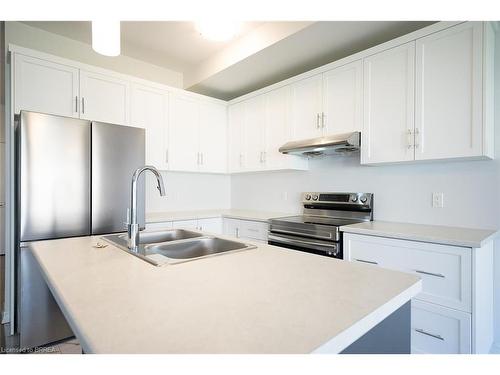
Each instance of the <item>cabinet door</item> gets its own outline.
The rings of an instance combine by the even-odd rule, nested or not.
[[[292,84],[291,89],[291,105],[290,110],[291,114],[292,138],[298,140],[321,136],[322,132],[321,118],[322,106],[322,85],[323,83],[322,74],[317,75]]]
[[[234,237],[239,238],[240,236],[240,229],[239,231],[240,224],[240,220],[228,218],[223,218],[223,234],[225,235]]]
[[[415,42],[411,42],[373,55],[364,59],[364,72],[363,76],[364,84],[364,111],[362,137],[361,160],[362,164],[375,163],[408,161],[414,159],[413,139],[414,121],[414,64]]]
[[[324,129],[323,131],[325,135],[357,131],[361,131],[362,125],[361,121],[362,117],[362,61],[360,60],[337,68],[323,74],[323,95]]]
[[[116,124],[127,125],[129,118],[129,98],[130,86],[127,81],[97,73],[80,70],[80,93],[81,101],[80,106],[80,118]]]
[[[243,134],[244,112],[244,102],[240,102],[229,107],[228,112],[228,164],[229,172],[237,172],[242,170],[243,166]]]
[[[226,105],[217,103],[200,101],[199,137],[200,143],[200,171],[216,173],[225,173],[227,169],[227,109]]]
[[[221,218],[207,218],[205,219],[198,219],[198,226],[200,231],[206,232],[214,234],[223,234],[223,223]]]
[[[265,149],[264,160],[266,168],[270,169],[274,168],[278,168],[284,165],[291,158],[295,157],[283,154],[278,151],[281,146],[290,140],[290,128],[288,118],[288,108],[290,96],[290,85],[270,92],[264,95],[266,108],[265,133]]]
[[[264,143],[265,108],[265,102],[263,94],[245,101],[243,140],[244,156],[244,170],[251,171],[263,169],[264,155],[265,148]]]
[[[63,65],[54,63],[40,59],[26,56],[18,54],[14,54],[14,106],[16,114],[23,110],[25,110],[78,118],[78,69]]]
[[[197,219],[192,219],[194,220],[187,220],[173,221],[172,223],[172,227],[175,229],[180,229],[178,228],[184,229],[188,229],[199,230],[198,221]]]
[[[178,94],[170,94],[170,105],[169,112],[170,116],[169,127],[169,169],[181,171],[197,171],[200,158],[199,153],[198,125],[199,117],[199,109],[198,102],[195,98],[187,96],[182,96]]]
[[[416,159],[420,160],[459,157],[480,156],[482,152],[482,30],[482,22],[469,22],[429,35],[416,41],[416,57]]]
[[[141,127],[145,129],[145,146],[146,154],[145,156],[146,164],[154,166],[161,170],[166,170],[168,166],[167,144],[168,136],[168,93],[152,88],[140,85],[133,85],[131,99],[131,126]]]

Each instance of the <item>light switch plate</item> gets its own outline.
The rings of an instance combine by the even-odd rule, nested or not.
[[[435,208],[443,208],[444,206],[444,194],[441,192],[434,192],[432,195],[432,207]]]

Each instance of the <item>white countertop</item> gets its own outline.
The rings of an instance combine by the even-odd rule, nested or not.
[[[31,247],[48,285],[86,353],[285,353],[340,352],[421,291],[421,282],[418,276],[261,244],[255,249],[225,254],[174,265],[156,267],[111,245],[101,249],[92,247],[100,237],[96,236],[34,242]]]
[[[161,212],[152,212],[146,213],[146,223],[150,223],[170,221],[203,219],[208,218],[222,217],[267,222],[269,219],[279,217],[290,216],[294,215],[293,213],[271,212],[249,210],[235,209],[220,209],[216,210],[181,211]]]
[[[378,221],[372,221],[355,224],[340,227],[340,230],[344,232],[409,240],[474,248],[479,248],[493,239],[500,232],[497,230],[488,230],[441,226]]]

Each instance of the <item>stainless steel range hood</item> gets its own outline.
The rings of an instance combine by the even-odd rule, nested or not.
[[[285,144],[279,148],[279,152],[286,154],[310,157],[325,155],[338,155],[349,154],[359,152],[360,146],[360,132],[352,132],[350,133],[338,134],[322,137],[297,141],[292,141]]]

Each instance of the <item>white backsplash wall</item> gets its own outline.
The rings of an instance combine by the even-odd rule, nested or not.
[[[185,211],[194,210],[217,209],[229,209],[231,201],[230,196],[231,192],[230,179],[229,175],[172,172],[161,172],[165,184],[166,192],[166,197],[161,197],[157,189],[156,179],[149,173],[147,173],[146,186],[146,212]]]
[[[232,176],[232,208],[251,209],[284,212],[299,212],[302,208],[300,204],[301,193],[307,191],[369,192],[374,194],[374,219],[379,220],[486,228],[500,228],[500,161],[438,162],[440,163],[373,166],[360,166],[358,155],[350,157],[327,157],[310,161],[310,170],[245,174]],[[432,192],[444,192],[444,208],[432,208]]]

